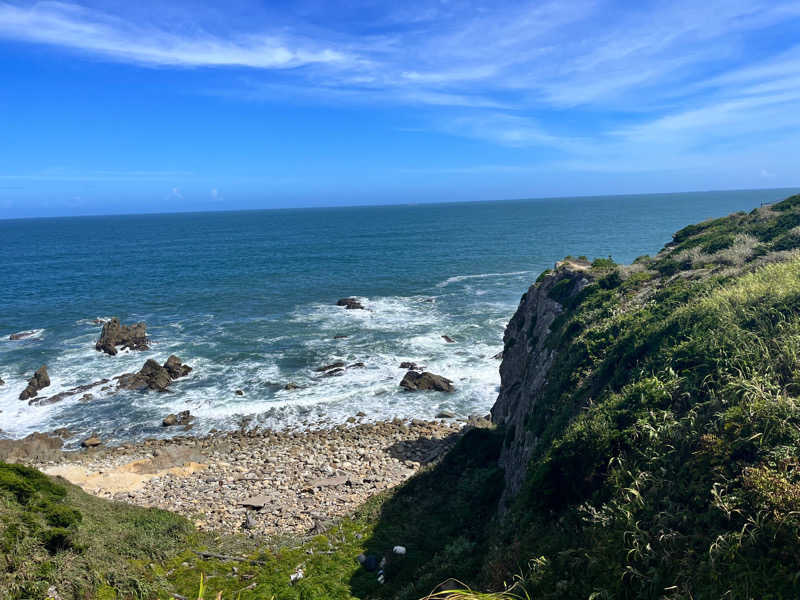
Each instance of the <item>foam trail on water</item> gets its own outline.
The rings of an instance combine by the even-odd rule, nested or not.
[[[486,273],[480,274],[460,275],[451,277],[437,284],[436,287],[441,288],[449,286],[451,284],[473,279],[481,279],[499,277],[505,277],[529,274],[534,271],[515,271],[517,272],[497,273]]]

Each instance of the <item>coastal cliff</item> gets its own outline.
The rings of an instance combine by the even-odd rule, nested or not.
[[[491,411],[493,423],[505,428],[506,436],[499,462],[505,473],[505,486],[500,505],[504,510],[510,498],[518,492],[527,472],[527,465],[537,441],[536,437],[525,426],[545,385],[548,372],[556,357],[556,351],[546,343],[554,321],[564,311],[564,303],[578,294],[595,278],[589,263],[585,261],[566,260],[559,263],[553,271],[546,271],[528,290],[523,296],[518,309],[506,328],[502,363],[500,367],[501,385],[499,396]]]

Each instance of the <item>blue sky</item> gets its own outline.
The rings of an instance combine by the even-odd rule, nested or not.
[[[800,186],[800,1],[764,0],[641,2],[594,0],[519,2],[358,2],[310,1],[260,3],[243,0],[209,3],[177,1],[0,2],[0,217],[444,201],[693,190]]]

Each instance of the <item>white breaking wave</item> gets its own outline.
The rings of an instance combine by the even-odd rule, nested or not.
[[[437,284],[436,287],[441,288],[447,287],[450,284],[472,279],[482,279],[496,277],[518,276],[533,273],[533,271],[516,271],[518,272],[494,273],[475,274],[467,275],[460,275],[451,277]]]

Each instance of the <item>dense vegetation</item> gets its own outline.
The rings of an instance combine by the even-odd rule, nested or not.
[[[546,341],[557,354],[543,392],[526,424],[538,439],[522,491],[502,519],[495,513],[503,479],[496,460],[506,436],[502,430],[472,430],[445,458],[393,492],[372,500],[357,514],[309,541],[236,548],[255,563],[200,559],[194,551],[211,546],[217,552],[233,541],[198,537],[179,517],[98,501],[22,467],[0,465],[0,582],[13,598],[42,597],[56,573],[66,572],[75,597],[88,590],[123,597],[169,597],[168,591],[195,597],[203,573],[207,599],[222,591],[225,598],[420,598],[450,576],[484,590],[501,590],[517,580],[516,592],[535,598],[672,598],[785,599],[798,597],[800,577],[800,195],[777,204],[683,228],[663,251],[623,267],[606,258],[582,263],[594,280],[576,296],[558,296],[565,307]],[[408,555],[388,567],[385,586],[353,560],[359,552],[381,554],[397,543],[407,547]],[[288,577],[300,566],[306,577],[292,586]]]

